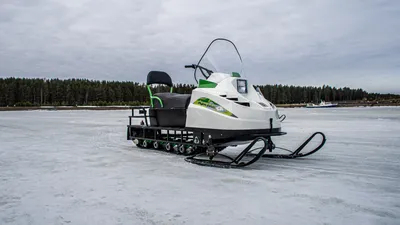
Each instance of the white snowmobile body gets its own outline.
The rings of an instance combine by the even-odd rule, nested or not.
[[[187,112],[186,127],[191,128],[213,129],[220,130],[238,130],[271,129],[270,119],[272,119],[272,128],[280,128],[281,126],[277,109],[273,104],[264,98],[264,96],[251,85],[248,84],[246,79],[223,73],[214,73],[206,80],[200,80],[199,87],[193,90],[189,106]],[[244,93],[240,93],[239,90],[242,87]]]
[[[275,106],[265,98],[259,89],[249,83],[242,68],[242,59],[235,45],[227,39],[219,38],[212,41],[197,64],[188,65],[184,67],[194,69],[194,77],[198,85],[190,94],[183,94],[173,93],[173,86],[171,78],[168,74],[162,71],[150,71],[147,77],[147,86],[150,96],[150,107],[133,107],[127,131],[127,140],[133,140],[138,147],[144,148],[163,149],[168,152],[174,152],[180,154],[190,155],[186,161],[201,165],[229,167],[242,167],[250,165],[262,157],[279,158],[292,158],[303,157],[313,154],[323,146],[326,140],[323,133],[317,132],[310,136],[300,147],[293,151],[288,150],[291,154],[265,154],[266,150],[270,152],[276,147],[270,138],[287,134],[281,131],[281,119]],[[225,147],[238,145],[251,142],[245,149],[234,158],[220,153]],[[317,135],[322,135],[321,144],[308,153],[300,153],[309,142]],[[150,88],[152,84],[162,84],[171,87],[170,92],[157,93],[153,94]],[[226,51],[216,51],[218,56],[214,57],[209,53],[214,52],[216,45],[222,44],[228,44],[230,49],[235,50],[233,54],[226,54]],[[253,158],[244,163],[244,157],[260,148]],[[143,119],[139,126],[132,124],[132,118],[139,118]],[[197,80],[196,71],[201,72],[204,78]],[[263,147],[252,148],[258,142],[263,143]],[[214,158],[220,156],[229,161],[221,161]],[[217,60],[222,60],[221,64],[214,63]],[[211,65],[206,65],[208,60]],[[136,110],[142,115],[137,115]],[[206,159],[200,157],[206,155]]]
[[[156,119],[149,119],[150,126],[173,127],[179,127],[202,132],[206,131],[225,134],[228,132],[230,136],[241,136],[251,134],[260,133],[270,135],[270,133],[279,133],[281,126],[277,108],[269,101],[265,99],[261,92],[252,85],[248,83],[248,80],[242,77],[243,73],[242,62],[241,57],[234,44],[228,40],[224,39],[215,39],[209,46],[197,64],[187,65],[186,68],[191,68],[195,69],[194,76],[199,85],[189,94],[163,93],[150,94],[152,103],[148,113],[153,114]],[[172,87],[172,81],[167,73],[159,71],[151,71],[148,76],[148,85],[155,84],[165,84]],[[196,71],[202,72],[204,78],[197,80]],[[219,65],[215,62],[222,59],[223,63]],[[217,57],[212,56],[216,51]]]

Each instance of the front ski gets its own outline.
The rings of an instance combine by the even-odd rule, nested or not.
[[[257,137],[240,153],[234,158],[221,153],[222,152],[214,152],[215,148],[211,142],[206,153],[202,153],[187,157],[185,161],[199,165],[204,166],[224,168],[236,168],[248,166],[254,163],[258,160],[263,156],[267,149],[272,150],[272,142],[269,136],[266,140],[266,138],[262,137]],[[255,156],[246,162],[242,159],[251,152],[258,149],[262,149],[256,154],[253,155]],[[263,142],[264,146],[252,150],[252,147],[260,140]],[[222,157],[228,160],[228,161],[217,160],[216,157],[218,156]],[[205,156],[209,158],[199,158],[201,156]]]
[[[265,154],[261,157],[268,158],[283,158],[290,159],[303,157],[308,156],[313,154],[322,148],[326,141],[326,139],[325,135],[321,132],[316,132],[310,136],[303,144],[299,146],[296,150],[292,151],[285,148],[277,147],[274,146],[274,148],[279,149],[290,152],[290,154]],[[322,140],[320,144],[315,148],[313,150],[306,153],[303,153],[301,152],[316,135],[320,135],[322,136]]]

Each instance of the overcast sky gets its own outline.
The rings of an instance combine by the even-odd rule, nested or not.
[[[242,0],[203,0],[199,1],[177,0],[0,0],[0,77],[82,78],[106,80],[123,80],[144,82],[147,74],[150,70],[163,70],[170,74],[174,82],[194,83],[192,70],[182,68],[186,64],[196,63],[207,46],[214,38],[223,37],[230,39],[235,43],[243,58],[246,76],[250,81],[260,84],[323,85],[359,87],[371,92],[385,92],[400,93],[400,1],[394,0]]]

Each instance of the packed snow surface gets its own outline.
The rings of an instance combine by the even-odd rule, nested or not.
[[[130,110],[110,111],[35,111],[0,112],[0,224],[31,224],[35,225],[54,224],[174,224],[202,225],[207,224],[363,224],[400,224],[400,107],[386,107],[366,108],[355,108],[307,109],[280,109],[280,114],[286,114],[287,118],[282,125],[287,135],[273,138],[277,145],[288,148],[295,148],[313,132],[322,131],[327,135],[327,142],[323,149],[308,158],[302,159],[263,159],[245,169],[227,169],[204,167],[185,162],[184,157],[170,154],[136,148],[131,141],[126,141],[126,127]]]

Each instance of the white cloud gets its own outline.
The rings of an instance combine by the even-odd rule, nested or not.
[[[133,1],[125,0],[114,1],[96,0],[29,0],[24,1],[2,0],[0,4],[0,77],[14,76],[59,78],[78,77],[82,78],[144,81],[149,70],[164,70],[171,74],[175,82],[193,83],[192,71],[182,67],[186,64],[196,63],[209,42],[216,37],[226,37],[235,42],[244,59],[247,75],[253,81],[260,83],[276,83],[300,85],[326,85],[360,87],[369,91],[400,92],[396,84],[400,83],[400,32],[398,28],[400,19],[400,4],[396,1],[320,0],[298,1],[293,0],[281,1],[271,0],[237,1],[206,0],[200,1],[176,0]]]

